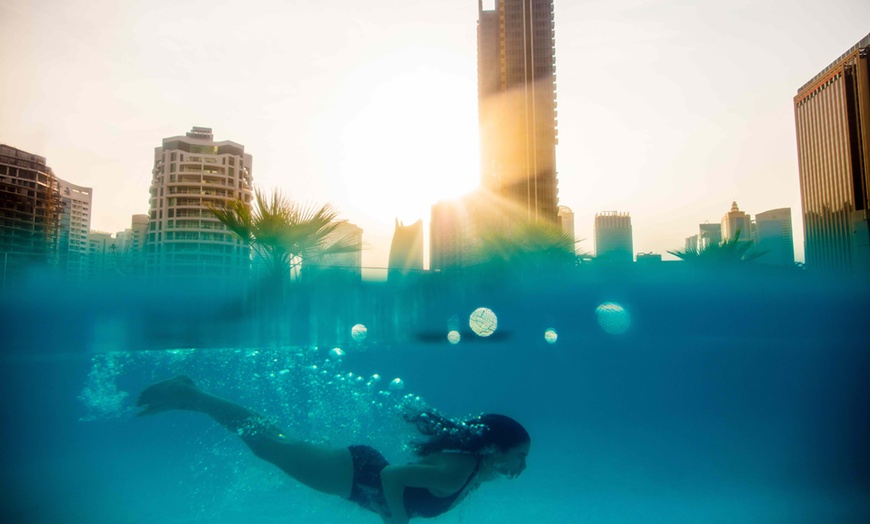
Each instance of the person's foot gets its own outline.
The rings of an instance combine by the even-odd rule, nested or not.
[[[137,406],[144,407],[136,416],[150,415],[169,410],[178,409],[194,409],[195,399],[200,390],[188,376],[180,375],[173,378],[153,384],[145,389],[140,395],[137,401]]]

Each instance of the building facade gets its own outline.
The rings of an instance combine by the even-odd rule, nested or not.
[[[609,262],[632,262],[634,258],[632,226],[630,214],[613,211],[596,213],[594,226],[595,248],[595,255],[597,260]]]
[[[557,129],[556,106],[554,0],[496,0],[485,7],[483,1],[479,0],[478,37],[478,84],[480,136],[481,186],[498,197],[497,223],[508,226],[515,220],[558,222],[558,193],[556,162]]]
[[[4,283],[9,274],[13,274],[33,264],[55,264],[57,260],[58,241],[63,205],[61,201],[59,182],[44,158],[0,143],[0,254],[2,258]]]
[[[575,234],[575,219],[573,211],[568,206],[559,206],[557,214],[562,232],[563,232],[575,241],[577,240]]]
[[[745,242],[751,242],[753,238],[752,225],[752,221],[750,215],[740,210],[736,202],[732,202],[731,209],[725,214],[721,220],[721,239],[729,241],[734,240]]]
[[[58,179],[60,198],[62,209],[58,239],[58,265],[70,278],[81,278],[88,274],[89,235],[91,223],[93,188],[80,186]]]
[[[870,214],[868,192],[870,184],[870,34],[859,42],[800,88],[793,100],[795,116],[801,197],[805,240],[805,259],[807,269],[825,271],[870,271]]]
[[[355,251],[325,255],[322,259],[315,262],[321,269],[329,270],[334,274],[339,273],[352,276],[356,279],[361,278],[362,266],[362,241],[363,229],[347,220],[336,220],[332,222],[336,227],[324,240],[324,245],[331,245],[337,242],[343,242],[360,248]]]
[[[395,226],[395,231],[392,239],[388,264],[388,278],[391,279],[412,274],[419,274],[423,269],[423,222],[419,220],[407,226],[396,219]]]
[[[250,247],[220,223],[210,210],[209,206],[221,207],[227,202],[238,199],[250,204],[252,197],[252,156],[246,153],[243,145],[230,141],[214,141],[211,128],[195,127],[184,136],[176,136],[163,139],[162,146],[155,148],[153,175],[150,191],[150,205],[146,243],[146,265],[148,274],[166,276],[243,275],[249,271],[251,262]]]
[[[758,263],[790,267],[794,265],[794,244],[793,240],[791,208],[780,208],[756,214],[755,219],[755,239],[756,248],[761,255],[758,259]]]

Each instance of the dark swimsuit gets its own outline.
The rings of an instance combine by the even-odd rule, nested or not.
[[[352,490],[349,500],[355,502],[365,509],[381,514],[389,514],[379,473],[390,463],[375,449],[364,445],[349,446],[353,462],[353,481]],[[463,492],[477,473],[480,463],[479,458],[475,468],[462,487],[453,494],[443,497],[435,496],[426,488],[405,487],[403,501],[407,512],[410,517],[418,517],[429,518],[440,515],[448,511],[456,500]]]

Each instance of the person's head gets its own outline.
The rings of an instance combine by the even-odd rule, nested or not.
[[[530,448],[530,436],[524,427],[512,418],[497,414],[485,414],[463,422],[456,422],[431,412],[424,412],[405,416],[406,420],[414,423],[422,434],[429,436],[428,440],[414,443],[412,448],[417,455],[424,456],[443,451],[459,451],[471,453],[481,456],[492,456],[496,471],[510,477],[516,477],[525,467],[525,458]]]
[[[507,416],[495,414],[481,415],[477,420],[486,427],[483,434],[482,439],[485,443],[484,449],[486,454],[491,454],[493,467],[497,472],[510,478],[516,478],[526,467],[526,460],[530,447],[530,436],[524,427],[515,420]]]

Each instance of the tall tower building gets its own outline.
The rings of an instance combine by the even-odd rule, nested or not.
[[[413,272],[420,272],[423,268],[423,230],[422,219],[412,224],[407,226],[396,220],[395,230],[390,249],[388,267],[388,278],[403,276]]]
[[[452,271],[463,267],[468,261],[468,245],[470,234],[469,230],[470,222],[467,211],[461,200],[439,201],[431,207],[430,231],[429,268],[434,271]]]
[[[558,206],[558,215],[561,231],[568,235],[571,239],[576,241],[575,232],[575,219],[573,211],[568,206]]]
[[[805,240],[805,258],[808,269],[826,271],[870,271],[870,199],[867,194],[870,183],[870,33],[800,88],[794,100],[800,184]]]
[[[721,223],[712,223],[706,222],[699,225],[699,233],[697,236],[697,249],[703,249],[711,245],[718,246],[722,240],[722,227]]]
[[[481,151],[482,187],[499,197],[496,222],[505,226],[516,220],[543,220],[557,224],[558,198],[556,163],[556,146],[557,142],[554,17],[553,0],[493,0],[485,8],[483,0],[479,0],[478,37],[478,86]]]
[[[147,274],[172,276],[199,275],[241,275],[250,268],[250,247],[222,225],[208,208],[209,204],[218,207],[231,200],[240,199],[247,203],[252,201],[252,156],[246,153],[243,145],[230,141],[214,141],[211,128],[195,127],[184,136],[176,136],[163,139],[162,146],[155,148],[146,249]]]
[[[755,219],[755,237],[756,249],[763,254],[758,259],[759,263],[789,267],[794,265],[794,247],[792,231],[791,208],[780,208],[756,214]]]
[[[731,209],[723,217],[721,221],[721,239],[728,241],[737,239],[742,242],[750,242],[753,238],[751,217],[745,212],[740,210],[736,202],[732,202]]]
[[[633,240],[631,220],[629,213],[621,213],[615,211],[596,213],[594,228],[596,258],[603,261],[614,262],[632,262],[634,257],[633,253]]]
[[[61,216],[58,243],[58,264],[70,277],[79,278],[88,273],[89,239],[91,220],[91,212],[93,189],[77,185],[58,179],[60,195],[60,200],[63,206]]]

